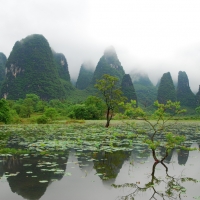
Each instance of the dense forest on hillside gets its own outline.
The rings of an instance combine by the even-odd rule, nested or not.
[[[26,93],[33,93],[39,95],[43,99],[51,99],[58,98],[63,99],[67,97],[67,92],[65,88],[65,82],[60,80],[58,70],[58,63],[56,66],[54,59],[51,49],[47,40],[41,35],[31,35],[20,41],[16,42],[8,59],[6,63],[6,79],[3,84],[2,88],[1,95],[9,99],[14,99],[25,98]]]

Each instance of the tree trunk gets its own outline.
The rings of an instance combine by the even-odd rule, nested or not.
[[[105,126],[105,127],[109,127],[110,123],[110,116],[109,118],[110,113],[110,109],[108,107],[107,111],[107,115],[106,116],[107,122]]]

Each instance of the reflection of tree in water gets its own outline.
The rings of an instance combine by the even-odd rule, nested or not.
[[[179,176],[181,177],[170,176],[168,173],[168,169],[166,165],[162,162],[155,162],[152,167],[151,180],[147,183],[146,183],[144,187],[139,187],[138,183],[126,183],[121,185],[117,185],[113,184],[114,188],[126,188],[124,187],[134,188],[134,191],[130,193],[127,195],[119,197],[119,199],[124,200],[134,200],[135,197],[142,192],[152,191],[152,193],[149,199],[155,199],[160,198],[164,200],[171,199],[181,199],[181,195],[185,193],[186,189],[181,185],[183,182],[190,181],[195,183],[199,182],[198,181],[192,178]],[[162,179],[161,177],[157,178],[155,174],[156,167],[159,163],[164,167],[166,172],[166,176]],[[156,188],[156,186],[158,186],[164,183],[165,185],[164,189],[162,192],[161,190]]]
[[[9,174],[16,174],[18,175],[8,177],[7,180],[13,193],[16,193],[24,198],[32,200],[36,200],[41,198],[41,196],[45,193],[46,189],[50,183],[54,180],[59,180],[63,178],[64,172],[66,168],[66,164],[68,157],[68,153],[66,153],[65,157],[49,156],[32,156],[23,158],[19,157],[12,157],[4,158],[3,170]],[[44,180],[48,182],[41,183],[39,182]],[[58,171],[54,169],[59,169]]]
[[[168,154],[168,155],[163,162],[166,163],[170,163],[173,153],[173,151],[170,151]],[[160,153],[161,157],[164,157],[166,153],[166,148],[162,147],[160,149]]]
[[[178,151],[178,164],[181,165],[185,165],[188,159],[189,155],[189,150],[185,150],[181,149],[179,150]],[[174,150],[175,151],[177,150],[175,148],[172,152],[171,150],[168,155],[163,161],[165,163],[170,163]],[[161,150],[160,151],[161,157],[164,157],[166,153],[166,149],[163,147],[159,149]],[[190,146],[185,146],[188,147]]]
[[[94,167],[102,180],[115,179],[117,176],[124,162],[124,161],[128,159],[130,155],[130,152],[123,151],[119,151],[109,152],[102,151],[100,152],[95,153],[97,154],[93,154],[94,162]],[[99,161],[96,161],[97,160]]]

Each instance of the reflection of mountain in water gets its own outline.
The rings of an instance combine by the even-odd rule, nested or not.
[[[15,176],[8,176],[7,180],[13,193],[16,193],[26,199],[35,200],[40,199],[43,194],[45,193],[46,189],[50,183],[54,180],[59,180],[63,178],[64,172],[66,168],[66,164],[68,157],[68,152],[65,157],[48,156],[36,156],[26,157],[22,159],[21,157],[9,157],[4,159],[3,170],[11,174],[18,174]],[[42,183],[39,181],[47,181]]]
[[[100,152],[95,153],[97,154],[93,154],[94,162],[94,167],[102,180],[104,180],[115,179],[117,176],[124,162],[124,161],[128,159],[130,155],[130,152],[122,151],[108,152],[102,151]],[[96,161],[97,160],[99,161]]]
[[[78,160],[79,166],[82,171],[86,171],[89,172],[93,170],[93,165],[94,165],[92,161],[93,161],[92,157],[94,153],[90,151],[84,150],[86,151],[83,151],[77,155],[77,154],[76,152],[76,156]]]
[[[188,159],[189,155],[189,151],[185,150],[180,150],[178,153],[178,163],[181,165],[185,165]]]
[[[136,162],[143,162],[147,160],[150,155],[151,150],[147,148],[149,147],[147,145],[139,144],[136,143],[134,146],[134,147],[131,153],[131,159],[133,159],[135,163]]]

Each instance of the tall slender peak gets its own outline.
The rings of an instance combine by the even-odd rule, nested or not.
[[[189,81],[188,77],[185,71],[179,71],[178,76],[178,82],[177,89],[182,89],[184,86],[184,89],[189,90],[190,90]]]
[[[176,101],[176,97],[175,86],[174,86],[172,78],[170,72],[167,72],[166,74],[165,72],[161,78],[160,83],[158,88],[157,99],[160,102],[158,103],[162,103],[165,104],[168,100],[175,101]]]
[[[88,87],[92,80],[93,75],[94,71],[94,67],[92,63],[88,61],[86,62],[85,62],[81,65],[79,73],[76,84],[76,88],[78,88],[78,89],[82,90]]]
[[[132,82],[131,78],[129,74],[125,74],[123,77],[121,87],[123,93],[126,98],[127,98],[128,102],[132,101],[130,100],[135,100],[137,104],[137,97],[134,86]]]
[[[196,107],[196,100],[195,96],[191,90],[189,84],[189,80],[187,75],[185,71],[179,71],[178,76],[177,93],[177,100],[180,101],[182,106],[195,107]]]
[[[57,66],[58,72],[60,78],[66,81],[70,81],[70,76],[68,68],[68,64],[66,59],[64,55],[65,54],[59,53],[55,53],[57,52],[53,51],[53,55]]]
[[[104,74],[108,74],[112,76],[114,76],[118,78],[121,85],[121,83],[122,79],[125,73],[123,68],[118,58],[115,50],[113,46],[109,47],[105,50],[103,55],[100,59],[98,63],[94,72],[93,81],[92,79],[92,84],[95,84],[97,79],[101,79]]]

